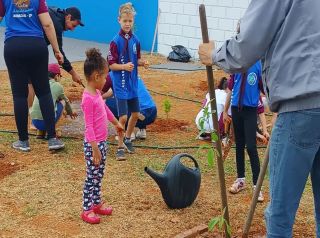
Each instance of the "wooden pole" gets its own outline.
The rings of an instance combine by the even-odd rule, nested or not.
[[[252,221],[254,214],[256,206],[258,199],[259,194],[261,190],[262,184],[265,176],[269,161],[269,149],[270,143],[269,141],[264,157],[264,161],[260,171],[255,191],[253,195],[250,207],[249,213],[248,213],[246,222],[244,226],[242,238],[247,238],[249,234],[250,226],[251,228]]]
[[[212,66],[206,66],[208,84],[211,103],[212,117],[214,127],[217,133],[218,139],[216,143],[216,148],[218,152],[217,157],[218,174],[219,174],[220,189],[222,205],[222,210],[225,209],[224,219],[229,223],[229,215],[227,198],[225,181],[224,164],[222,157],[222,150],[219,129],[217,114],[216,100],[214,82],[215,84],[213,75]],[[206,13],[204,4],[201,4],[199,7],[200,20],[202,33],[203,43],[209,43],[209,38],[207,24]],[[225,226],[226,237],[230,237],[227,231],[227,227]]]

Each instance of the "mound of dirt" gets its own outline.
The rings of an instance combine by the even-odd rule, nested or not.
[[[10,163],[6,161],[0,161],[0,180],[12,174],[16,171],[19,170],[19,166],[15,163]]]
[[[190,125],[188,122],[180,120],[169,118],[167,119],[157,118],[155,122],[149,126],[148,125],[148,130],[149,130],[153,132],[166,132],[176,130],[185,130]]]

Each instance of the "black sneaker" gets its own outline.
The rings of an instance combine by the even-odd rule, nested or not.
[[[125,155],[125,148],[121,147],[117,149],[116,154],[116,159],[117,161],[121,161],[126,160]]]
[[[135,151],[135,150],[132,143],[130,139],[124,138],[124,145],[128,152],[130,153],[134,153]]]

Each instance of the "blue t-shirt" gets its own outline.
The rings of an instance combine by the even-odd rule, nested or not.
[[[133,34],[128,41],[128,45],[126,50],[125,48],[126,44],[126,40],[122,35],[118,34],[113,41],[117,46],[119,60],[118,64],[125,64],[131,61],[134,65],[134,68],[132,72],[124,71],[126,70],[120,71],[113,71],[114,78],[112,77],[113,88],[115,97],[121,99],[130,99],[138,97],[138,70],[137,72],[138,63],[137,46],[139,42],[138,38]]]
[[[234,83],[232,91],[231,100],[231,105],[234,106],[243,106],[256,107],[258,106],[259,98],[260,94],[259,83],[262,79],[261,74],[262,72],[261,67],[261,63],[262,62],[258,61],[251,67],[249,69],[246,73],[245,82],[242,83],[243,77],[242,79],[243,74],[239,73],[234,75]],[[242,90],[242,103],[239,104],[239,100],[241,92]],[[241,87],[243,88],[241,91]]]
[[[156,107],[156,105],[146,87],[143,82],[143,81],[139,76],[138,79],[138,95],[140,110],[140,112],[147,109]],[[115,98],[113,97],[108,99],[107,98],[108,103],[113,104],[115,104]],[[110,77],[113,83],[114,80],[114,71],[110,71],[109,74]],[[114,91],[114,87],[112,86],[113,91]]]
[[[24,36],[39,37],[43,38],[43,30],[38,15],[39,14],[47,11],[47,7],[45,1],[41,0],[24,0],[20,1],[6,0],[2,0],[4,4],[5,12],[5,19],[7,28],[5,34],[5,40],[9,39],[9,38],[18,36],[19,37]],[[45,7],[42,5],[45,4]]]
[[[140,111],[142,111],[151,108],[156,107],[156,106],[151,96],[145,86],[142,79],[139,76],[138,81],[138,95],[140,107]]]

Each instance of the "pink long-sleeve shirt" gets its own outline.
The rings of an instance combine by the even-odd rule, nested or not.
[[[85,128],[85,142],[92,142],[94,141],[98,143],[107,139],[108,135],[108,130],[107,126],[109,121],[113,121],[115,117],[113,114],[104,102],[102,98],[99,90],[98,89],[96,95],[94,95],[85,90],[83,93],[81,107],[84,114]]]

